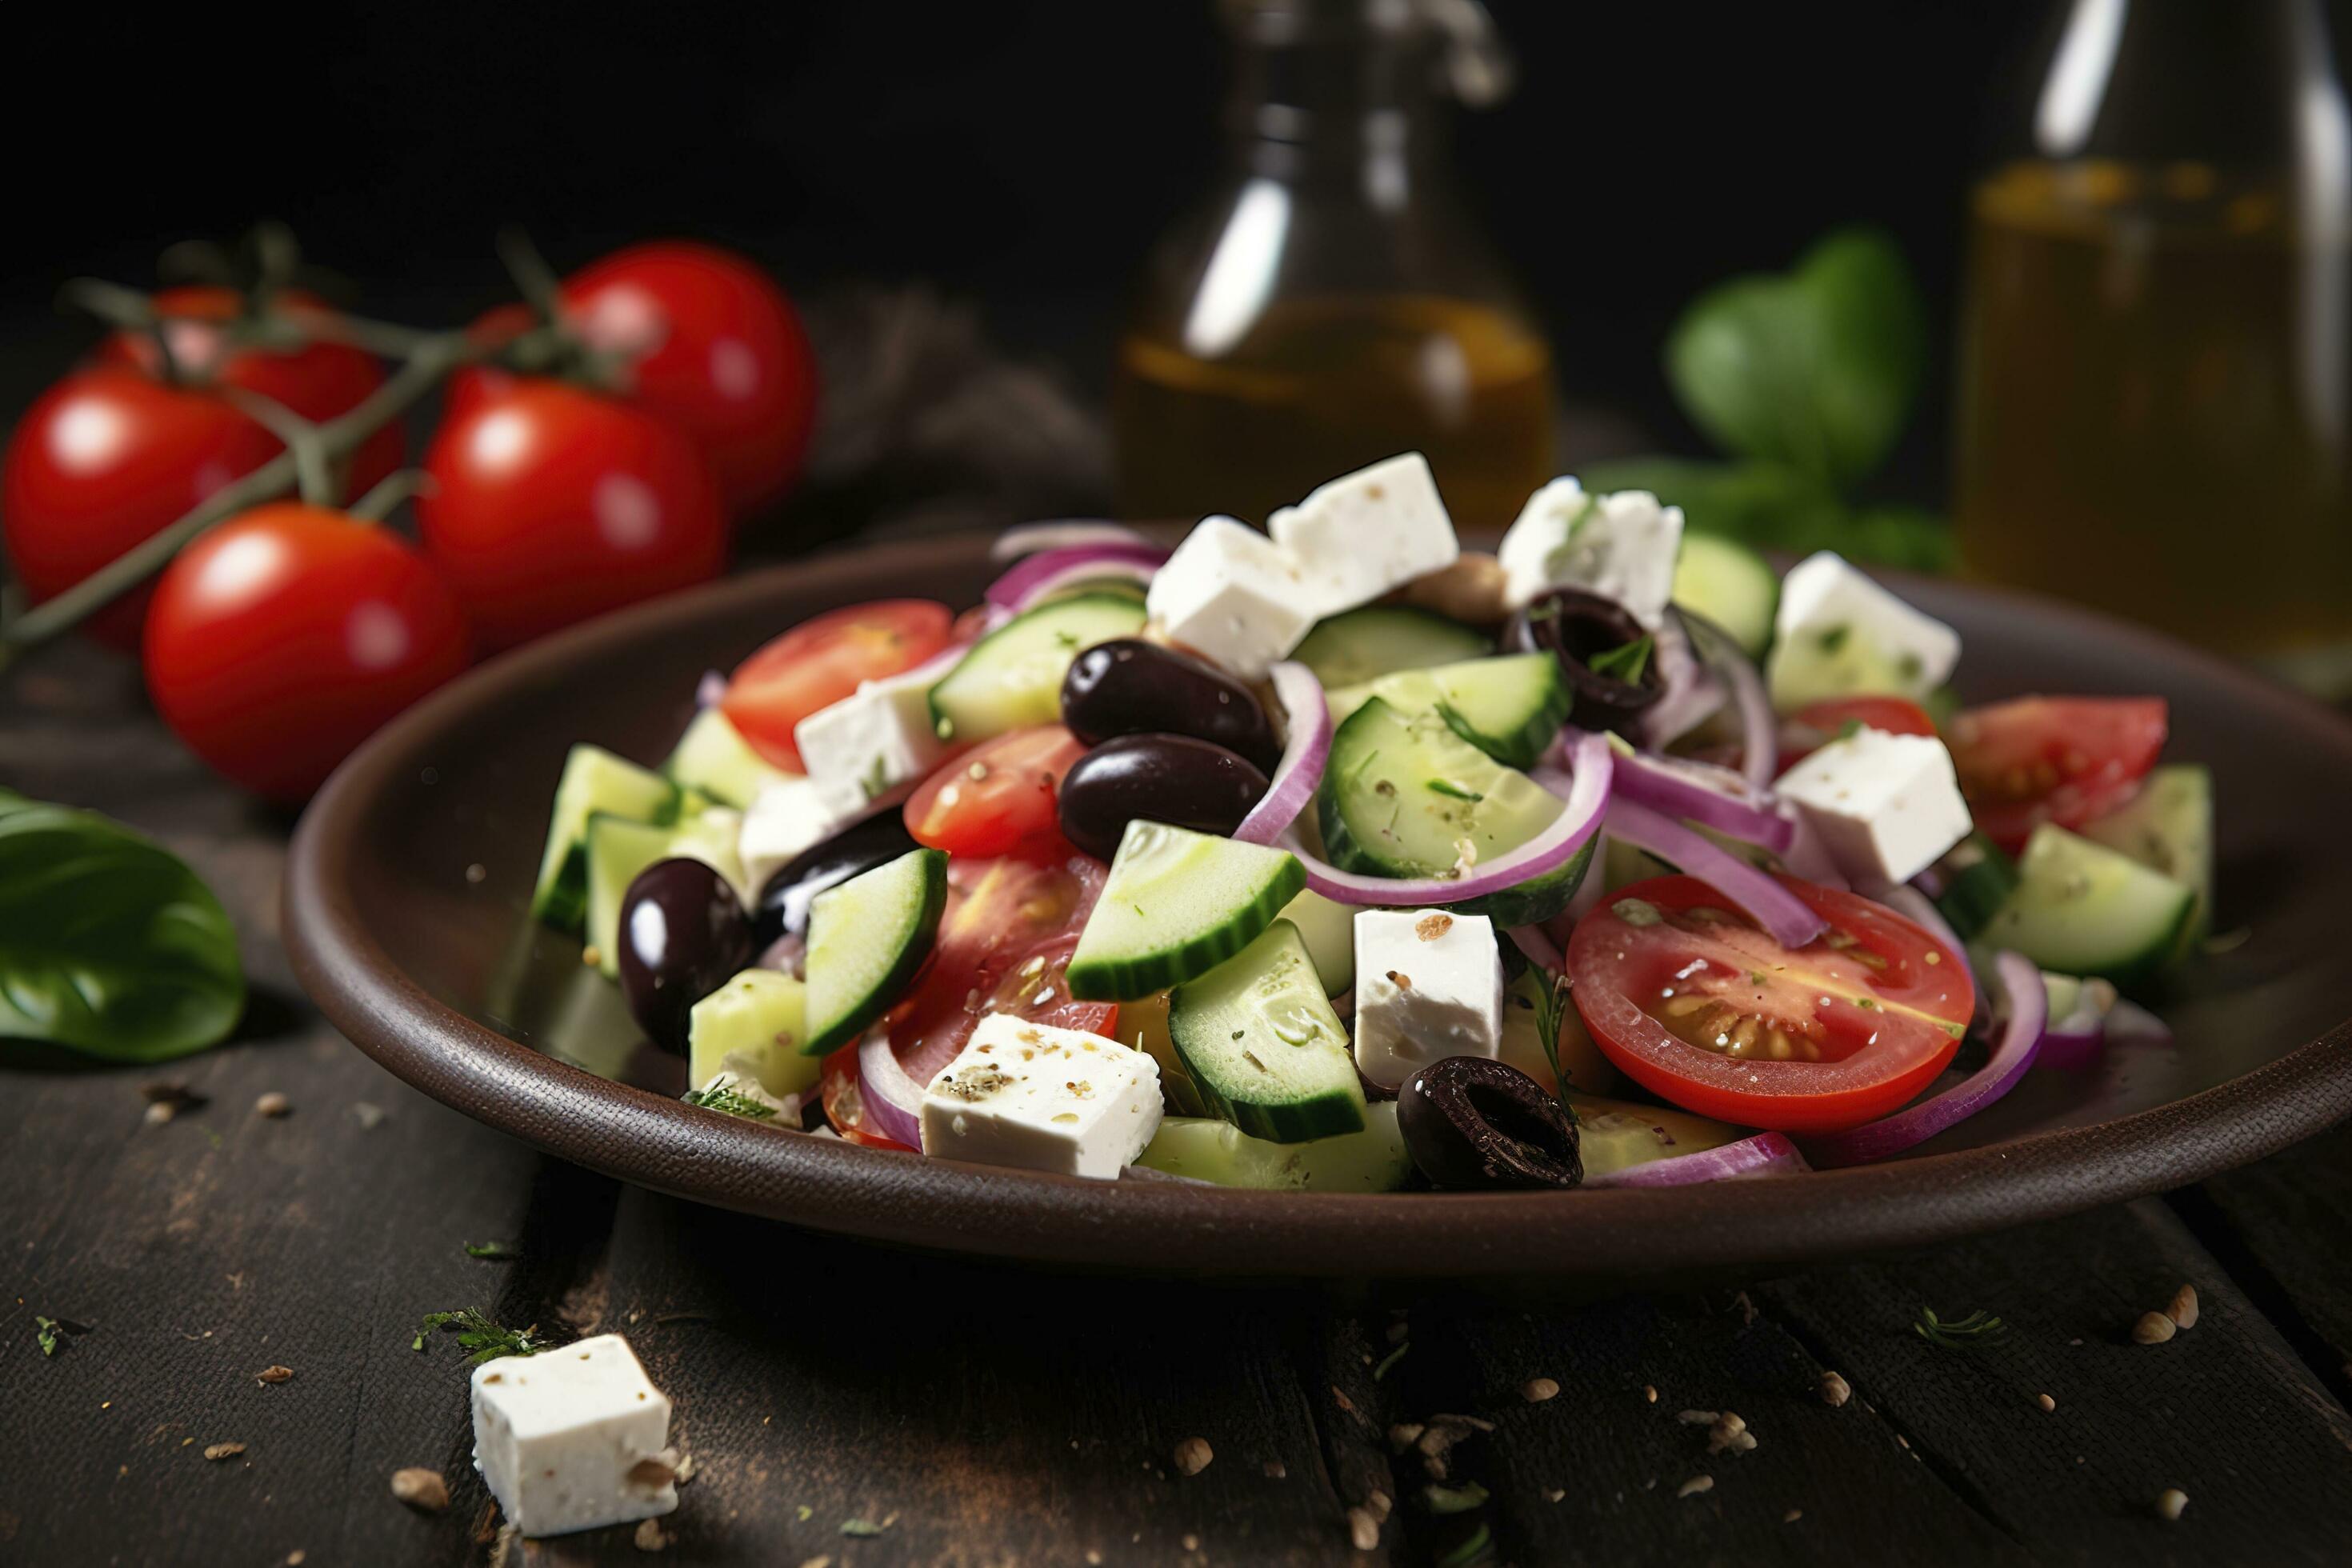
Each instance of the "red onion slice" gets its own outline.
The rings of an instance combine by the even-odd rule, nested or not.
[[[1561,814],[1538,837],[1466,875],[1447,878],[1392,879],[1341,871],[1307,848],[1295,831],[1285,834],[1279,842],[1300,860],[1311,889],[1334,901],[1358,906],[1404,907],[1462,903],[1507,889],[1560,868],[1598,831],[1609,803],[1614,760],[1608,745],[1598,737],[1585,736],[1572,744],[1573,779],[1564,780],[1550,770],[1538,769],[1530,776],[1565,799]]]
[[[1125,578],[1147,584],[1168,557],[1168,552],[1148,543],[1100,543],[1045,551],[1020,562],[988,586],[984,595],[989,604],[1015,611],[1026,609],[1046,595],[1073,583],[1096,578]]]
[[[1607,1174],[1589,1178],[1583,1184],[1586,1189],[1671,1187],[1727,1180],[1805,1173],[1811,1168],[1798,1148],[1782,1132],[1766,1131],[1736,1142],[1673,1158],[1633,1165]]]
[[[1549,974],[1558,974],[1565,969],[1565,954],[1542,928],[1535,925],[1506,928],[1506,934],[1535,967]]]
[[[1272,846],[1293,824],[1313,797],[1325,772],[1333,730],[1328,704],[1320,681],[1304,665],[1285,659],[1271,666],[1270,676],[1275,693],[1283,709],[1288,738],[1266,792],[1230,836],[1237,841]]]
[[[1968,1118],[2009,1092],[2034,1063],[2042,1046],[2047,1022],[2047,992],[2038,967],[2019,953],[2005,950],[1995,955],[1992,968],[2006,998],[2006,1016],[1985,1064],[1976,1073],[1936,1096],[1881,1120],[1841,1132],[1805,1139],[1804,1150],[1816,1166],[1832,1168],[1878,1161],[1911,1148]]]
[[[1039,521],[1014,526],[1003,531],[992,542],[989,552],[992,562],[1008,563],[1039,552],[1102,544],[1150,545],[1152,542],[1137,529],[1106,520],[1072,519]]]
[[[2118,999],[2108,1012],[2105,1020],[2105,1037],[2108,1043],[2116,1046],[2153,1045],[2168,1046],[2176,1043],[2172,1029],[2161,1018],[2128,999]]]
[[[866,1121],[877,1132],[916,1149],[921,1149],[920,1110],[924,1089],[904,1069],[891,1047],[887,1029],[870,1028],[859,1042],[857,1056]]]
[[[1698,660],[1678,612],[1670,610],[1654,635],[1654,650],[1664,694],[1641,719],[1641,740],[1653,749],[1663,749],[1706,721],[1723,705],[1723,688]]]
[[[1762,681],[1754,666],[1727,633],[1700,616],[1685,616],[1690,637],[1701,661],[1728,686],[1741,732],[1742,773],[1753,789],[1767,789],[1777,775],[1779,752],[1777,724]]]
[[[698,711],[716,707],[723,698],[729,682],[728,677],[716,669],[705,671],[698,682],[695,696],[695,705]]]
[[[1669,816],[1689,820],[1778,854],[1785,854],[1796,838],[1795,818],[1737,773],[1702,762],[1644,752],[1621,759],[1615,787],[1616,798],[1634,801]]]
[[[1772,877],[1677,822],[1621,795],[1609,805],[1607,826],[1612,836],[1667,861],[1685,873],[1706,882],[1749,915],[1765,932],[1790,950],[1801,948],[1823,933],[1827,921]]]

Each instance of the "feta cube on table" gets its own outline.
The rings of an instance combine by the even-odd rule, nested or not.
[[[928,692],[940,678],[940,671],[928,669],[862,683],[854,694],[810,715],[796,725],[793,737],[819,805],[840,820],[860,814],[878,796],[931,773],[948,754],[948,747],[936,736]]]
[[[1950,754],[1939,738],[1902,735],[1864,728],[1817,749],[1778,781],[1776,788],[1783,798],[1796,805],[1821,840],[1840,873],[1853,881],[1906,882],[1966,837],[1972,826]]]
[[[831,808],[821,787],[811,778],[794,776],[764,785],[743,816],[738,837],[738,849],[748,886],[759,890],[777,869],[827,837],[842,819]]]
[[[1775,640],[1766,670],[1774,706],[1786,712],[1817,700],[1864,693],[1887,693],[1919,700],[1948,681],[1959,657],[1960,639],[1956,630],[1916,609],[1832,552],[1822,551],[1792,566],[1783,580],[1775,618]]]
[[[476,1466],[508,1521],[528,1537],[557,1534],[668,1514],[678,1503],[672,1473],[677,1457],[667,1447],[671,1404],[649,1381],[625,1338],[607,1333],[529,1357],[504,1357],[476,1367],[470,1378]]]
[[[1267,521],[1273,540],[1289,552],[1305,578],[1317,619],[1364,605],[1408,583],[1453,564],[1460,555],[1458,540],[1424,456],[1410,451],[1318,487],[1296,507],[1278,510]]]
[[[1114,1178],[1139,1156],[1159,1128],[1162,1113],[1158,1063],[1148,1054],[1088,1033],[1032,1023],[1006,1013],[983,1017],[962,1052],[935,1077],[923,1095],[920,1117],[923,1152],[929,1155],[1094,1178]]]
[[[1655,496],[1641,489],[1588,495],[1575,478],[1564,477],[1543,487],[1531,497],[1498,546],[1497,558],[1504,571],[1507,602],[1517,610],[1555,587],[1581,587],[1622,605],[1644,626],[1654,630],[1663,621],[1670,598],[1685,521],[1680,507],[1662,506]]]
[[[1496,1057],[1501,1047],[1505,991],[1500,955],[1491,919],[1428,910],[1363,910],[1355,915],[1355,1053],[1358,1069],[1373,1083],[1393,1089],[1424,1065],[1450,1056]]]
[[[1214,515],[1198,524],[1154,576],[1147,596],[1147,612],[1171,640],[1194,650],[1246,680],[1263,680],[1271,664],[1293,650],[1319,616],[1301,568],[1289,551],[1233,518]]]

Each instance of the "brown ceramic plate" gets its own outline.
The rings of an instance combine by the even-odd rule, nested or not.
[[[681,1105],[682,1065],[639,1044],[612,989],[581,968],[577,943],[534,928],[525,912],[551,792],[568,745],[587,739],[644,760],[661,757],[683,725],[696,679],[814,612],[875,596],[918,595],[971,604],[989,575],[984,538],[967,536],[861,551],[722,584],[612,616],[486,666],[389,726],[336,775],[302,819],[287,874],[285,933],[304,985],[338,1026],[397,1077],[481,1121],[577,1163],[678,1195],[805,1226],[899,1244],[1082,1267],[1194,1274],[1536,1279],[1586,1289],[1747,1272],[1904,1247],[2063,1214],[2184,1184],[2279,1149],[2352,1111],[2352,973],[2339,932],[2352,868],[2352,727],[2333,714],[2172,642],[2053,603],[1924,581],[1904,590],[1965,635],[1964,692],[1971,701],[2038,690],[2164,694],[2172,703],[2172,755],[2211,766],[2220,800],[2220,931],[2251,928],[2242,945],[2195,960],[2159,1003],[2179,1044],[2119,1050],[2081,1076],[2041,1069],[2007,1100],[1908,1158],[1881,1166],[1691,1189],[1538,1194],[1310,1194],[1234,1191],[1170,1182],[1092,1183],[940,1162],[776,1131]]]

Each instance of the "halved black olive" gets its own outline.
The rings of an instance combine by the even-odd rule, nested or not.
[[[752,913],[756,948],[764,952],[785,936],[805,935],[811,907],[817,894],[850,878],[895,859],[919,847],[905,826],[902,808],[893,805],[856,820],[806,850],[772,874],[759,893]]]
[[[1513,616],[1505,634],[1506,646],[1523,652],[1550,652],[1556,657],[1573,700],[1570,721],[1587,730],[1623,730],[1664,695],[1656,658],[1646,659],[1636,681],[1593,670],[1590,661],[1651,635],[1631,613],[1610,599],[1580,589],[1562,587],[1549,591]]]
[[[1557,1100],[1527,1074],[1491,1058],[1464,1056],[1444,1058],[1416,1072],[1400,1090],[1398,1115],[1406,1148],[1422,1173],[1439,1186],[1456,1188],[1572,1188],[1581,1184],[1583,1173],[1576,1126]]]

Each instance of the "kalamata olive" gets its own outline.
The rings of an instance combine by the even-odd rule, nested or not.
[[[792,859],[772,874],[760,890],[752,914],[755,941],[762,952],[786,935],[805,936],[812,900],[825,889],[919,847],[906,827],[902,811],[894,805],[856,821]]]
[[[1248,688],[1202,660],[1171,648],[1136,639],[1117,639],[1085,649],[1071,664],[1062,689],[1063,722],[1080,739],[1093,745],[1121,735],[1167,732],[1211,742],[1242,756],[1265,773],[1276,767],[1282,751],[1265,710]]]
[[[616,936],[619,979],[630,1011],[651,1040],[667,1049],[684,1052],[691,1007],[745,967],[756,950],[751,924],[732,887],[717,870],[697,858],[670,858],[649,867],[632,881],[621,903]]]
[[[1464,1056],[1444,1058],[1417,1071],[1399,1091],[1399,1122],[1408,1152],[1423,1174],[1439,1186],[1457,1188],[1570,1188],[1581,1184],[1583,1173],[1576,1126],[1554,1097],[1524,1072],[1491,1058]]]
[[[1574,700],[1570,722],[1589,730],[1622,730],[1663,696],[1656,658],[1646,658],[1637,680],[1631,681],[1592,669],[1591,660],[1651,635],[1630,612],[1606,597],[1572,587],[1551,590],[1513,616],[1505,634],[1505,645],[1519,651],[1553,653]]]
[[[1098,745],[1068,769],[1060,784],[1059,811],[1063,834],[1087,853],[1107,859],[1112,857],[1129,821],[1140,818],[1216,835],[1229,835],[1269,788],[1267,777],[1249,762],[1222,746],[1187,735],[1158,733],[1120,736]]]

